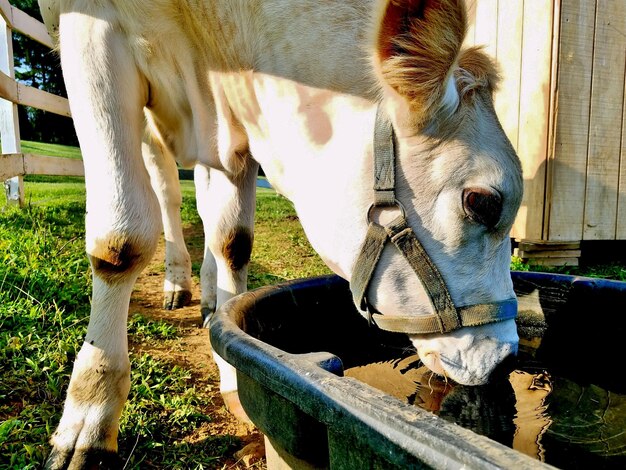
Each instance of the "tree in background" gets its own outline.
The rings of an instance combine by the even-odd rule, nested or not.
[[[57,53],[29,38],[17,32],[13,34],[14,63],[16,79],[25,84],[63,97],[67,96],[61,70],[60,61]],[[72,119],[30,107],[18,106],[21,139],[27,140],[78,146],[78,142],[75,132]],[[13,5],[38,20],[42,21],[37,0],[11,0]]]

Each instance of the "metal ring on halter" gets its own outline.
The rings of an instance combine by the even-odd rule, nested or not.
[[[406,211],[403,205],[399,200],[394,198],[394,203],[391,205],[376,205],[375,203],[371,204],[367,211],[366,216],[366,220],[367,224],[372,222],[371,218],[372,210],[376,208],[383,210],[396,208],[400,211],[402,218],[406,219]]]

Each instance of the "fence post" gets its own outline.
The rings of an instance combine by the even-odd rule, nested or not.
[[[1,149],[2,153],[21,153],[21,148],[17,105],[7,100],[0,98],[0,127]],[[0,14],[0,70],[13,79],[15,76],[14,70],[13,55],[12,30]],[[4,182],[5,192],[6,190],[7,203],[23,205],[24,201],[24,195],[23,180],[22,176],[17,176]]]

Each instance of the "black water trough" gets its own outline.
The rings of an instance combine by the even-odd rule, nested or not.
[[[519,356],[497,372],[487,386],[467,387],[446,383],[424,371],[404,335],[388,333],[369,327],[353,307],[347,283],[335,276],[306,279],[254,290],[233,299],[222,307],[210,325],[211,343],[216,352],[236,367],[242,405],[253,422],[266,436],[268,467],[355,469],[428,468],[520,469],[525,468],[626,468],[626,379],[622,371],[623,343],[626,339],[626,283],[622,282],[549,274],[512,272],[520,307],[518,330],[522,339]]]

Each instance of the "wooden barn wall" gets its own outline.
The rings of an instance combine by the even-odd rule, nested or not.
[[[583,239],[587,240],[606,239],[615,239],[617,234],[618,194],[620,171],[620,157],[623,128],[624,93],[624,77],[626,61],[626,0],[597,0],[596,8],[595,31],[593,45],[593,62],[592,66],[589,141],[587,159],[587,177]]]
[[[609,240],[626,238],[625,207],[624,166],[624,93],[626,58],[626,2],[621,0],[571,1],[563,2],[561,21],[561,52],[559,58],[559,111],[555,137],[554,171],[549,236],[556,240]]]
[[[591,80],[593,64],[593,41],[596,6],[594,0],[565,1],[561,7],[560,37],[561,43],[558,57],[559,85],[559,92],[557,96],[557,111],[559,118],[556,123],[554,152],[551,164],[551,203],[548,235],[555,240],[582,240],[584,219],[587,163],[587,151],[589,143],[589,113],[591,101]]]
[[[525,191],[521,209],[514,225],[512,236],[518,238],[541,239],[544,225],[544,206],[546,191],[546,161],[550,113],[553,34],[554,0],[467,0],[470,25],[467,40],[467,45],[483,45],[485,49],[498,63],[502,78],[495,100],[495,106],[503,127],[521,159],[524,172]]]
[[[506,132],[522,160],[525,183],[525,195],[512,235],[520,239],[560,241],[626,239],[626,107],[624,103],[626,76],[626,0],[467,0],[470,24],[467,44],[481,44],[498,61],[503,77],[500,90],[496,96],[496,109]]]

